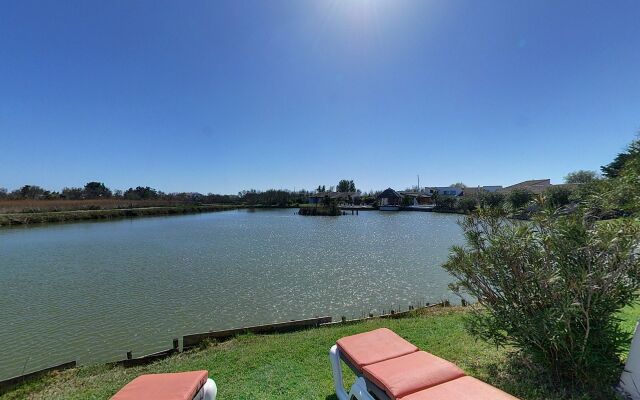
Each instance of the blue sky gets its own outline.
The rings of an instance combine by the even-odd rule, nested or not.
[[[340,178],[354,179],[359,189],[403,188],[413,184],[420,173],[422,184],[436,186],[461,181],[469,185],[506,185],[530,178],[550,178],[555,182],[574,169],[598,169],[632,140],[640,125],[640,1],[596,1],[354,0],[184,1],[18,1],[0,2],[0,186],[13,189],[24,184],[36,184],[55,190],[99,179],[114,189],[147,184],[165,191],[233,193],[245,188],[315,188],[318,184],[335,185]]]

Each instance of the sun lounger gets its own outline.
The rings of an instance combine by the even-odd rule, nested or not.
[[[419,349],[387,328],[382,328],[368,332],[342,338],[331,348],[330,353],[335,390],[339,400],[514,400],[518,399],[468,375],[456,365]],[[342,361],[356,374],[356,379],[348,394],[343,386]]]
[[[208,371],[192,371],[188,372],[142,375],[136,378],[125,386],[117,393],[112,398],[112,400],[215,400],[217,392],[216,386],[213,380],[208,378]]]

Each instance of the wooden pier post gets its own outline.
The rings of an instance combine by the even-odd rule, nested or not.
[[[179,340],[178,338],[174,338],[173,341],[173,350],[178,350],[179,348]]]
[[[127,351],[126,355],[127,359],[127,360],[131,360],[133,358],[132,355],[132,351]]]
[[[346,322],[346,316],[341,316],[341,322],[344,322],[342,323]]]

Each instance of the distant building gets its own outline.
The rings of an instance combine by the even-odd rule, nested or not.
[[[412,200],[410,205],[416,206],[423,205],[429,205],[433,204],[432,197],[430,193],[423,191],[419,191],[409,190],[407,191],[403,191],[397,192],[404,198],[409,198]]]
[[[400,206],[402,203],[403,195],[396,191],[391,188],[388,188],[381,193],[378,197],[378,206]]]
[[[464,191],[464,189],[463,188],[453,187],[429,187],[431,188],[426,188],[429,190],[430,194],[435,194],[443,196],[451,196],[453,197],[458,196],[462,196]]]
[[[550,179],[542,179],[538,180],[531,180],[525,181],[500,189],[499,191],[504,193],[508,193],[514,190],[525,190],[538,195],[543,193],[547,189],[552,186]]]
[[[463,189],[463,196],[476,196],[482,193],[492,193],[497,192],[504,188],[501,186],[480,186],[476,187],[467,187]]]

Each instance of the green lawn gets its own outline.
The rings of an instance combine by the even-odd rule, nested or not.
[[[328,351],[338,338],[384,326],[393,330],[423,349],[456,363],[468,373],[492,384],[522,399],[587,399],[595,397],[584,394],[563,395],[553,391],[533,377],[527,367],[518,367],[508,351],[497,349],[474,339],[463,329],[463,308],[439,308],[401,319],[389,320],[378,319],[356,324],[340,325],[287,334],[257,336],[247,335],[202,349],[184,353],[148,366],[126,369],[119,367],[87,366],[55,374],[24,384],[1,396],[2,399],[106,399],[136,376],[146,373],[171,372],[206,369],[219,387],[219,400],[236,399],[316,399],[335,400]],[[640,307],[624,310],[623,316],[625,329],[633,329],[636,318],[640,317]],[[349,371],[344,379],[350,384],[354,378]]]

